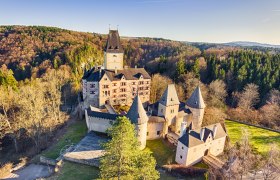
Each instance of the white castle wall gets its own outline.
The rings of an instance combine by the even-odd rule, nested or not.
[[[105,69],[113,69],[111,70],[117,69],[122,70],[123,68],[123,53],[106,53],[105,51],[104,56],[104,65]]]
[[[140,148],[141,150],[145,148],[146,147],[147,131],[147,123],[142,123],[144,124],[136,125],[136,126],[135,130],[137,134],[137,138],[140,143]]]
[[[162,122],[156,123],[158,122],[149,122],[148,125],[147,136],[147,140],[151,140],[160,138],[161,136],[162,138],[162,133],[164,125],[164,123]],[[159,130],[159,135],[158,133]]]
[[[182,164],[186,166],[189,166],[201,161],[207,150],[209,151],[209,153],[215,156],[216,156],[222,153],[223,152],[225,143],[226,137],[223,137],[218,139],[212,140],[208,140],[204,143],[200,145],[198,145],[194,147],[189,148],[180,142],[178,142],[178,144],[176,152],[176,156],[175,161],[180,164]],[[181,157],[182,155],[182,159]]]
[[[102,118],[92,117],[88,116],[87,111],[85,111],[86,122],[88,129],[88,131],[93,131],[97,132],[106,133],[106,130],[110,127],[112,126],[113,122],[113,120],[106,119]]]

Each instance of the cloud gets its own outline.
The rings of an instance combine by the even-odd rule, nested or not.
[[[273,9],[275,10],[271,10],[274,12],[280,12],[280,9]]]

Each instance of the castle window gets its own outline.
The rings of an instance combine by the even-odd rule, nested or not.
[[[182,151],[184,149],[183,145],[182,147]]]
[[[117,83],[113,83],[113,86],[117,86]]]
[[[90,94],[95,94],[95,92],[94,91],[90,91]]]
[[[115,89],[114,88],[113,93],[116,93],[118,91]]]
[[[182,159],[182,155],[180,155],[181,160]]]
[[[113,57],[117,57],[117,55],[113,55]]]
[[[149,132],[147,132],[147,136],[149,136]]]
[[[95,84],[90,84],[90,88],[95,88]]]
[[[107,79],[108,78],[104,78],[105,82]]]
[[[135,82],[132,82],[132,85],[135,85]]]
[[[109,88],[109,85],[103,85],[103,88]]]
[[[147,81],[146,84],[149,84],[149,81]]]
[[[160,135],[160,131],[157,131],[157,135]]]
[[[121,86],[125,86],[127,84],[125,82],[121,82]]]

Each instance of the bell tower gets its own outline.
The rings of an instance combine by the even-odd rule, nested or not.
[[[106,46],[104,50],[104,67],[105,69],[116,70],[122,70],[123,68],[123,57],[124,51],[122,45],[121,47],[120,39],[119,35],[118,30],[109,30],[108,38],[107,41]]]

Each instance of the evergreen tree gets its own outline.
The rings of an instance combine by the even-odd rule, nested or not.
[[[196,59],[193,66],[192,70],[196,77],[199,78],[200,76],[199,60],[200,59]]]
[[[184,60],[182,59],[184,58],[180,58],[180,59],[177,63],[176,70],[176,74],[177,76],[175,77],[179,77],[181,75],[185,74],[185,69],[186,71],[185,67],[186,65]]]
[[[113,138],[109,141],[103,144],[106,153],[101,160],[100,170],[100,175],[102,179],[155,179],[159,179],[159,173],[155,169],[156,163],[155,159],[151,155],[151,153],[146,150],[141,151],[139,148],[139,144],[136,138],[135,133],[135,128],[126,117],[119,117],[113,125],[108,131],[108,134]]]

